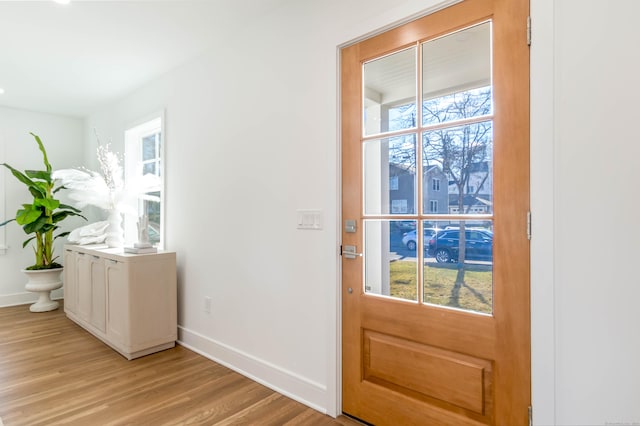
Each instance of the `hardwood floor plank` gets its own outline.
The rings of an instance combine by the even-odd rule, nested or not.
[[[165,351],[129,361],[68,319],[62,309],[45,313],[30,313],[27,306],[0,308],[0,416],[5,426],[44,426],[64,424],[87,426],[100,425],[286,425],[353,426],[359,423],[345,417],[334,419],[286,397],[229,369],[180,346]]]

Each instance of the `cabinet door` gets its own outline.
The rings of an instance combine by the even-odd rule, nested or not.
[[[91,288],[91,281],[92,277],[91,268],[91,256],[84,253],[77,252],[77,270],[78,274],[77,289],[77,313],[81,319],[87,322],[90,322],[91,316],[91,307],[92,303]]]
[[[90,260],[91,266],[91,309],[90,320],[91,324],[101,331],[105,333],[106,316],[105,271],[104,260],[97,256],[91,256]]]
[[[108,259],[105,259],[105,270],[107,301],[107,337],[115,344],[122,347],[129,339],[129,333],[128,329],[129,319],[129,299],[127,279],[127,265],[123,263]]]
[[[69,249],[65,249],[64,256],[64,304],[65,312],[77,313],[77,272],[76,257],[77,253]]]
[[[176,316],[176,279],[175,258],[170,258],[166,256],[149,256],[132,259],[129,263],[129,292],[130,302],[133,308],[130,313],[130,322],[129,326],[131,343],[134,350],[138,350],[176,339],[177,335]]]

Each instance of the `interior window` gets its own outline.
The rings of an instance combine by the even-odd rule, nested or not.
[[[131,207],[137,214],[136,218],[131,215],[125,216],[125,241],[134,243],[138,237],[138,223],[141,217],[146,216],[148,227],[149,241],[155,246],[161,249],[164,247],[164,227],[163,212],[164,190],[164,170],[163,163],[164,142],[163,119],[161,113],[155,117],[125,131],[125,176],[127,187],[133,189],[136,195],[132,201]]]

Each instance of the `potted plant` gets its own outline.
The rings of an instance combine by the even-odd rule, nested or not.
[[[26,290],[39,293],[39,300],[29,308],[33,312],[43,312],[57,309],[58,303],[50,299],[50,291],[61,287],[62,283],[59,277],[63,269],[62,265],[56,262],[57,257],[54,253],[53,243],[55,239],[66,236],[69,232],[54,234],[59,228],[59,222],[70,216],[79,216],[84,218],[76,208],[63,204],[54,195],[65,187],[56,185],[56,181],[52,178],[52,167],[48,160],[45,148],[39,136],[30,133],[36,141],[43,156],[44,170],[26,170],[22,172],[5,163],[2,163],[18,180],[26,185],[33,198],[32,204],[23,204],[21,209],[17,210],[15,218],[1,222],[0,227],[15,220],[21,226],[29,238],[23,242],[23,248],[32,242],[35,255],[35,264],[22,270],[30,278],[26,286]]]

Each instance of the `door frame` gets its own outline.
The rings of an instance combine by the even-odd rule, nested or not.
[[[554,21],[555,13],[553,0],[530,0],[530,16],[533,23],[533,40],[530,50],[530,207],[534,222],[530,248],[530,302],[531,318],[530,322],[531,398],[534,416],[534,424],[555,424],[555,338],[555,312],[554,301],[555,285],[553,239],[555,200],[553,191],[554,185],[554,168],[548,169],[549,162],[553,164],[555,127],[553,113],[555,97],[554,84]],[[340,77],[341,64],[340,53],[341,49],[465,0],[444,0],[435,5],[399,20],[374,29],[358,37],[342,43],[336,47],[336,112],[337,116],[336,139],[336,173],[337,181],[336,204],[336,252],[335,321],[329,324],[331,334],[335,333],[335,346],[329,347],[328,398],[327,414],[342,415],[342,261],[339,251],[342,240],[342,161]]]

